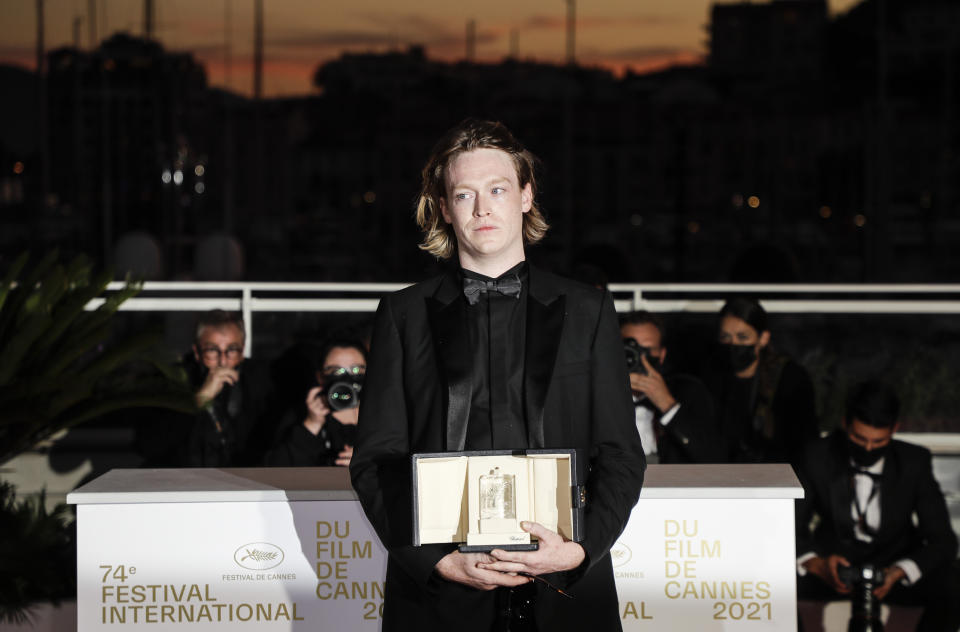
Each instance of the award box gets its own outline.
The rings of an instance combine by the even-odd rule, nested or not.
[[[457,543],[461,552],[487,552],[495,548],[506,550],[537,550],[537,540],[521,529],[520,521],[536,522],[572,541],[581,541],[585,495],[579,480],[575,449],[540,449],[535,450],[450,452],[413,454],[412,459],[414,545],[437,543]]]

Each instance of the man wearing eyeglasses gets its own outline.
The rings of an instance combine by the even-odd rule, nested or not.
[[[225,386],[234,386],[239,380],[239,366],[243,360],[245,333],[240,320],[221,310],[216,310],[208,313],[199,321],[193,350],[194,358],[200,366],[204,367],[205,379],[194,397],[199,408],[203,408],[210,404],[223,390]]]
[[[221,467],[258,465],[272,431],[272,420],[267,414],[274,411],[271,404],[269,379],[256,363],[244,359],[245,328],[242,318],[237,314],[220,310],[211,310],[198,318],[191,360],[187,368],[195,388],[195,399],[200,412],[191,426],[187,443],[185,461],[187,465],[197,467]]]

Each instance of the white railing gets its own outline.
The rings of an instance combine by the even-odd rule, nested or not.
[[[765,309],[772,313],[817,314],[960,314],[960,285],[932,284],[915,285],[893,284],[751,284],[610,284],[617,310],[623,312],[641,309],[656,312],[687,313],[717,313],[729,294],[758,296]],[[247,330],[245,355],[250,356],[256,323],[253,314],[287,312],[366,313],[375,312],[380,296],[409,286],[405,283],[301,283],[275,282],[146,282],[140,295],[126,301],[120,308],[125,311],[194,312],[219,309],[242,312]],[[924,433],[910,438],[942,454],[960,454],[960,434],[939,433],[933,434]],[[123,282],[110,283],[107,291],[116,291],[123,287]],[[104,299],[96,299],[87,305],[87,309],[95,309]]]
[[[773,313],[836,314],[960,314],[960,285],[932,284],[915,285],[893,284],[856,285],[851,284],[610,284],[617,310],[621,312],[642,309],[657,312],[715,313],[721,308],[727,295],[757,295],[767,311]],[[146,282],[140,295],[126,301],[120,308],[125,311],[196,312],[219,309],[242,312],[247,329],[246,356],[250,355],[255,329],[254,314],[260,312],[366,313],[375,311],[381,296],[410,285],[403,283],[301,283],[273,282]],[[118,291],[124,284],[117,282],[109,284],[108,291]],[[88,304],[87,309],[95,309],[104,299],[96,299]]]
[[[396,283],[318,283],[254,282],[248,283],[226,282],[145,282],[141,294],[126,301],[120,307],[121,311],[172,312],[176,311],[197,312],[220,309],[242,313],[246,330],[245,356],[250,357],[255,328],[253,316],[255,312],[284,312],[361,313],[375,311],[379,302],[379,296],[402,289],[410,284]],[[349,294],[375,294],[376,298],[323,297],[328,295]],[[87,304],[86,310],[96,309],[105,301],[102,297]],[[301,297],[281,298],[269,297],[270,293],[301,294]],[[117,291],[125,285],[121,282],[109,283],[108,291]],[[231,294],[228,296],[209,296],[212,294]]]
[[[894,284],[628,284],[610,284],[610,289],[618,299],[621,294],[631,294],[630,298],[617,300],[617,311],[645,309],[650,311],[712,313],[719,312],[727,296],[748,294],[760,297],[766,311],[773,313],[870,314],[960,314],[960,285],[932,284],[916,285]],[[796,295],[796,298],[762,298],[767,295]],[[832,298],[808,298],[817,295],[828,295]],[[709,293],[713,298],[697,298]],[[937,297],[916,299],[920,295]],[[881,295],[886,296],[880,299],[872,298]],[[648,298],[651,293],[658,298]]]

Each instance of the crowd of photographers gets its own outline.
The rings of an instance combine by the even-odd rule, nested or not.
[[[917,630],[957,631],[960,627],[960,573],[957,562],[957,538],[952,529],[945,499],[934,477],[930,451],[893,438],[899,427],[900,402],[892,385],[868,378],[850,389],[842,426],[826,437],[820,437],[811,378],[799,364],[773,347],[766,313],[757,301],[739,298],[728,301],[719,312],[714,350],[703,358],[696,376],[669,369],[664,321],[656,315],[640,311],[622,317],[621,328],[635,403],[637,425],[650,463],[790,463],[804,487],[804,498],[796,502],[798,599],[816,603],[850,599],[852,603],[851,631],[882,630],[879,602],[922,607]]]
[[[159,413],[138,427],[138,445],[146,467],[348,466],[358,418],[358,406],[366,365],[367,344],[362,334],[339,333],[318,344],[297,344],[268,365],[256,358],[244,358],[245,328],[239,314],[214,309],[198,318],[192,347],[181,359],[197,405],[196,414]]]
[[[635,405],[637,427],[650,463],[790,463],[806,490],[796,512],[798,597],[822,601],[852,598],[860,629],[876,630],[878,601],[924,606],[920,630],[957,630],[960,625],[957,543],[943,496],[933,476],[930,452],[892,438],[899,427],[899,401],[892,386],[868,379],[851,390],[842,426],[828,437],[820,437],[811,378],[801,365],[774,347],[765,311],[756,300],[739,298],[728,301],[717,316],[716,343],[691,370],[677,370],[670,361],[665,321],[654,313],[634,312],[621,317],[621,331]],[[267,366],[254,359],[244,359],[245,327],[238,315],[216,309],[199,317],[194,344],[183,360],[200,412],[143,424],[139,436],[145,466],[229,467],[256,466],[348,466],[351,459],[366,366],[367,344],[364,334],[336,334],[318,345],[298,345]]]

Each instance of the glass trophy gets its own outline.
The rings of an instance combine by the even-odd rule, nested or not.
[[[502,473],[498,466],[486,474],[480,476],[479,484],[480,502],[480,517],[481,525],[489,528],[480,531],[501,531],[505,525],[502,521],[516,521],[516,507],[515,476]]]

